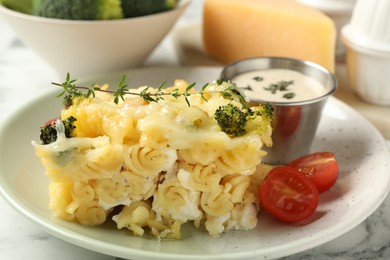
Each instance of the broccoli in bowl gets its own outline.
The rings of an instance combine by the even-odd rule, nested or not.
[[[0,0],[0,3],[4,6],[15,11],[42,17],[61,19],[78,20],[106,20],[127,18],[136,17],[157,13],[170,10],[176,7],[179,0],[58,0],[54,1],[50,0]]]

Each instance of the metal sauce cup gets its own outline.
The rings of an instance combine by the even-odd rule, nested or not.
[[[337,89],[337,80],[334,74],[320,65],[309,61],[279,57],[257,57],[245,59],[226,65],[222,71],[220,77],[223,80],[231,80],[238,75],[248,72],[269,69],[286,69],[299,72],[317,81],[325,88],[324,95],[310,100],[300,101],[273,102],[268,100],[261,100],[248,97],[250,103],[254,105],[261,103],[267,103],[273,105],[274,109],[274,115],[272,124],[273,130],[272,136],[273,146],[269,148],[263,147],[268,154],[264,157],[263,162],[275,165],[285,164],[299,157],[310,153],[311,145],[315,136],[321,117],[323,108],[328,98]]]

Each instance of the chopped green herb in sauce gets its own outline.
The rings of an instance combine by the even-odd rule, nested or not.
[[[290,92],[285,94],[284,93],[283,98],[290,99],[294,98],[295,97],[295,93],[294,92]]]
[[[274,94],[278,91],[287,91],[289,86],[293,84],[295,82],[291,81],[279,81],[278,83],[274,83],[269,85],[268,87],[264,87],[264,89],[269,91],[273,94]]]
[[[253,81],[254,80],[258,82],[259,82],[264,80],[264,78],[260,76],[255,76],[257,77],[253,77]]]

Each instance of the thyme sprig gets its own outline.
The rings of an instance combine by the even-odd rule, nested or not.
[[[87,98],[92,96],[95,97],[97,91],[113,94],[114,98],[114,103],[118,104],[120,100],[124,101],[125,95],[135,95],[139,96],[148,102],[157,102],[164,99],[164,96],[172,96],[176,98],[183,97],[189,107],[191,105],[188,97],[194,94],[197,94],[201,96],[203,100],[207,101],[205,94],[220,93],[224,98],[233,100],[234,99],[241,103],[243,108],[248,108],[248,105],[242,93],[238,90],[234,84],[230,84],[221,91],[208,91],[207,88],[210,83],[206,83],[198,92],[192,92],[197,83],[193,83],[187,86],[183,92],[179,92],[178,87],[169,92],[164,91],[167,80],[160,84],[156,91],[152,93],[149,87],[145,87],[140,93],[131,91],[126,83],[126,77],[123,75],[116,90],[103,89],[97,86],[95,83],[88,87],[76,85],[76,80],[70,78],[70,74],[68,72],[65,81],[61,83],[52,82],[52,84],[63,88],[62,92],[56,96],[59,97],[64,97],[64,106],[69,107],[72,103],[74,98],[81,97]],[[218,79],[216,84],[220,85],[224,82]]]
[[[127,86],[127,84],[125,84],[125,76],[123,76],[121,80],[115,93],[114,94],[114,101],[117,105],[119,101],[119,97],[123,102],[124,100],[124,96],[129,90]]]

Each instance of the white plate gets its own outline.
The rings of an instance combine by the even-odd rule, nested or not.
[[[197,230],[190,225],[184,227],[181,241],[159,240],[149,236],[141,238],[132,236],[124,230],[116,230],[112,222],[98,227],[88,227],[54,218],[48,208],[48,180],[31,144],[31,140],[39,140],[39,126],[47,120],[58,115],[61,107],[61,100],[55,97],[60,89],[55,89],[26,105],[16,113],[12,115],[0,129],[0,186],[2,195],[15,209],[48,232],[71,243],[105,254],[134,259],[239,259],[268,259],[290,255],[317,246],[335,238],[348,231],[363,221],[381,204],[390,189],[390,157],[385,141],[378,131],[361,116],[348,106],[334,98],[330,99],[326,106],[312,150],[317,151],[325,150],[335,152],[340,165],[340,176],[334,188],[320,195],[320,206],[311,220],[302,225],[287,225],[276,221],[264,214],[259,219],[259,224],[254,230],[229,232],[216,239],[211,238],[202,230]],[[197,82],[199,86],[218,78],[220,67],[176,68],[153,68],[133,70],[126,73],[129,84],[135,86],[146,84],[157,86],[166,79],[183,78],[190,82]],[[88,79],[81,80],[88,85],[94,80],[98,83],[103,83],[102,78],[111,83],[118,83],[121,77],[120,73],[91,77],[91,82],[87,83]]]

